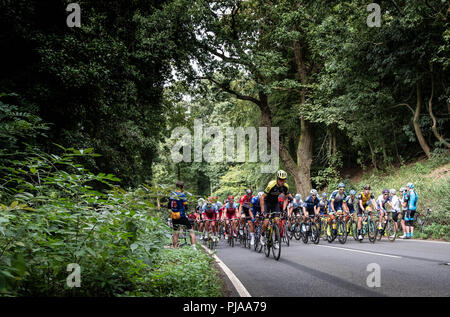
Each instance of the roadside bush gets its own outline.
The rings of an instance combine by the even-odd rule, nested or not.
[[[215,272],[207,255],[195,250],[164,250],[164,246],[171,242],[171,231],[155,209],[155,197],[167,197],[168,190],[144,186],[133,191],[125,191],[115,184],[120,180],[110,174],[92,174],[74,161],[79,157],[96,155],[90,150],[63,149],[64,155],[49,155],[37,151],[15,156],[8,167],[1,166],[9,171],[1,175],[0,181],[3,186],[1,191],[0,218],[0,295],[9,296],[214,296],[219,294],[220,283],[214,278]],[[81,287],[69,288],[67,284],[68,275],[67,266],[72,263],[78,264],[81,269]],[[110,189],[106,191],[95,190],[100,184]]]

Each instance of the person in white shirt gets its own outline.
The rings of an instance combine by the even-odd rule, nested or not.
[[[398,225],[397,220],[398,222],[398,216],[400,212],[401,204],[400,199],[397,197],[395,189],[390,189],[391,203],[392,209],[393,207],[392,219],[394,220],[395,232],[399,231],[398,230]],[[392,237],[392,239],[395,235],[395,234]]]

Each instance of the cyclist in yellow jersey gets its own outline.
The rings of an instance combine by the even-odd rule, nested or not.
[[[363,190],[358,197],[359,207],[357,211],[358,223],[357,222],[358,234],[358,239],[361,240],[363,239],[362,234],[361,236],[362,219],[364,215],[365,211],[369,211],[376,210],[377,208],[374,195],[371,193],[370,188],[371,190],[370,185],[365,185],[363,189]]]
[[[286,182],[287,178],[287,173],[280,169],[277,173],[277,179],[269,182],[261,198],[261,213],[264,215],[265,219],[262,226],[260,242],[263,246],[266,243],[264,233],[268,225],[269,221],[269,213],[276,213],[271,217],[275,217],[274,222],[279,225],[280,218],[280,213],[286,209],[288,203],[288,199],[284,199],[282,210],[280,210],[280,206],[278,201],[278,197],[282,194],[289,197],[293,198],[289,191],[289,187]],[[274,244],[275,249],[279,245]]]

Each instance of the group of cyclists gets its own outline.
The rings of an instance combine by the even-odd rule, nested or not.
[[[319,194],[316,189],[312,189],[304,201],[299,193],[292,195],[287,184],[287,173],[280,169],[276,175],[276,179],[269,182],[265,190],[254,195],[251,189],[247,189],[244,195],[238,196],[229,195],[222,203],[217,196],[212,196],[205,199],[200,198],[195,211],[187,216],[190,230],[195,223],[200,234],[200,239],[216,238],[219,231],[219,222],[225,224],[225,231],[232,229],[234,237],[241,234],[246,222],[250,233],[250,246],[255,245],[255,228],[254,224],[257,219],[263,219],[258,241],[263,247],[266,243],[265,233],[271,216],[275,224],[280,225],[280,219],[290,219],[289,228],[293,220],[297,219],[303,223],[309,220],[317,222],[325,218],[328,223],[335,222],[337,217],[343,217],[347,223],[351,217],[357,224],[357,234],[358,240],[363,241],[362,225],[364,216],[369,212],[375,211],[379,212],[379,224],[378,229],[382,229],[383,223],[387,220],[388,210],[392,213],[392,218],[395,224],[395,232],[397,232],[399,215],[403,215],[401,224],[404,235],[399,238],[410,239],[414,234],[414,215],[417,208],[418,196],[414,188],[414,184],[410,183],[399,189],[399,196],[395,189],[384,189],[377,199],[371,191],[370,185],[365,185],[362,192],[358,194],[352,188],[347,195],[345,183],[340,183],[330,196],[326,193]],[[171,201],[173,206],[183,206],[187,199],[177,205],[173,203],[179,196],[184,194],[179,191],[172,193]],[[327,225],[328,234],[335,228]],[[214,235],[208,238],[208,233]],[[224,239],[228,239],[227,234]]]

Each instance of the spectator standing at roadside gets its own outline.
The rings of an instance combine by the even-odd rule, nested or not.
[[[176,183],[176,191],[172,192],[169,198],[168,207],[171,211],[171,217],[174,230],[173,237],[173,247],[178,247],[178,243],[179,229],[180,225],[185,226],[187,230],[189,230],[190,234],[192,247],[196,250],[195,241],[195,234],[190,223],[186,214],[188,206],[187,198],[184,192],[184,184],[181,180]]]

